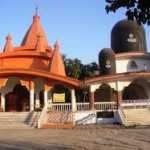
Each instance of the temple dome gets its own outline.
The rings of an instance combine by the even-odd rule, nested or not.
[[[100,73],[102,75],[108,75],[115,74],[116,72],[115,56],[115,54],[113,50],[108,48],[105,48],[101,50],[99,54],[99,59]]]
[[[145,31],[143,27],[143,26],[138,25],[135,21],[126,20],[122,20],[119,22],[113,27],[111,35],[111,47],[114,51],[116,53],[128,52],[132,52],[136,51],[145,52],[147,51],[146,40]]]
[[[46,48],[47,46],[48,48],[48,41],[46,37],[45,33],[40,21],[40,16],[36,15],[34,16],[33,17],[33,21],[26,34],[25,35],[21,44],[21,46],[26,46],[35,47],[37,43],[37,39],[39,38],[37,38],[39,35],[43,37],[43,42]]]

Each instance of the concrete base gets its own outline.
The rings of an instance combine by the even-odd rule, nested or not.
[[[99,124],[111,124],[116,123],[116,122],[115,118],[97,118],[97,119],[96,123]]]

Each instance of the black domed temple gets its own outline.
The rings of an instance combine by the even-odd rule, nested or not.
[[[146,52],[147,50],[146,46],[146,42],[145,31],[143,27],[138,25],[136,22],[127,20],[123,20],[119,22],[113,27],[111,35],[111,47],[114,51],[115,53],[130,52],[134,52],[132,51],[138,52],[136,51],[142,52]]]
[[[144,27],[139,25],[134,21],[122,20],[115,24],[111,32],[111,48],[105,48],[101,50],[98,57],[99,65],[99,71],[100,75],[99,76],[85,81],[85,85],[89,87],[90,93],[91,108],[95,109],[96,105],[101,103],[101,108],[103,103],[111,105],[104,105],[104,109],[115,107],[112,105],[117,103],[117,113],[112,114],[116,117],[118,113],[122,124],[128,125],[132,124],[150,124],[150,117],[148,117],[150,113],[146,107],[149,107],[150,97],[150,54],[147,50],[146,37]],[[140,117],[144,119],[139,120]]]
[[[0,55],[1,68],[0,73],[0,82],[1,86],[0,91],[0,101],[1,109],[0,116],[0,128],[3,127],[7,128],[10,124],[9,119],[13,125],[18,123],[17,128],[27,126],[42,128],[71,128],[79,124],[112,123],[120,123],[126,125],[131,125],[135,124],[142,125],[150,125],[150,113],[149,109],[150,103],[150,54],[147,50],[146,37],[144,28],[133,21],[123,20],[118,22],[113,28],[111,34],[111,44],[110,48],[104,48],[100,51],[98,56],[99,68],[99,75],[84,81],[80,81],[67,77],[65,72],[64,65],[60,51],[60,45],[57,41],[54,47],[49,46],[47,38],[40,21],[40,17],[36,14],[33,18],[33,22],[19,47],[14,47],[12,43],[10,35],[6,38],[6,43],[3,51]],[[80,94],[81,88],[84,92],[83,96],[81,100]],[[2,122],[6,123],[5,125],[1,124]]]

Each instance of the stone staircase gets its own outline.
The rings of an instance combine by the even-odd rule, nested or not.
[[[127,126],[138,125],[150,125],[150,108],[126,108],[121,111],[123,111],[125,123],[123,123]]]
[[[0,129],[32,129],[37,127],[37,122],[40,115],[40,112],[0,112]]]

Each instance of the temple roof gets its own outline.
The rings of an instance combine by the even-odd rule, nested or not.
[[[6,78],[12,76],[17,76],[29,78],[43,78],[47,82],[52,81],[65,84],[68,86],[73,87],[79,87],[79,81],[77,80],[72,79],[66,76],[64,63],[62,57],[60,50],[60,46],[58,42],[57,41],[53,48],[49,45],[44,31],[41,24],[40,19],[40,18],[37,14],[33,16],[33,21],[24,38],[21,45],[17,47],[13,46],[12,39],[10,35],[9,34],[6,38],[6,42],[2,53],[0,53],[0,64],[1,72],[3,69],[3,74],[0,74],[0,76]]]
[[[6,38],[6,42],[4,47],[3,52],[12,52],[13,50],[12,38],[9,34]]]
[[[21,44],[21,46],[26,46],[35,47],[37,42],[38,36],[42,36],[43,38],[43,42],[46,48],[48,47],[48,41],[45,34],[44,30],[40,21],[40,16],[38,16],[37,14],[33,16],[33,21],[31,25],[27,31],[27,33],[25,35]]]
[[[59,75],[64,76],[66,76],[64,64],[62,57],[60,53],[60,44],[57,42],[59,41],[57,41],[54,47],[53,54],[50,67],[50,73]]]
[[[138,24],[136,21],[126,20],[122,20],[115,24],[115,25],[112,30],[111,37],[111,47],[114,51],[116,53],[136,52],[147,52],[147,47],[145,31],[143,26],[139,25]]]

